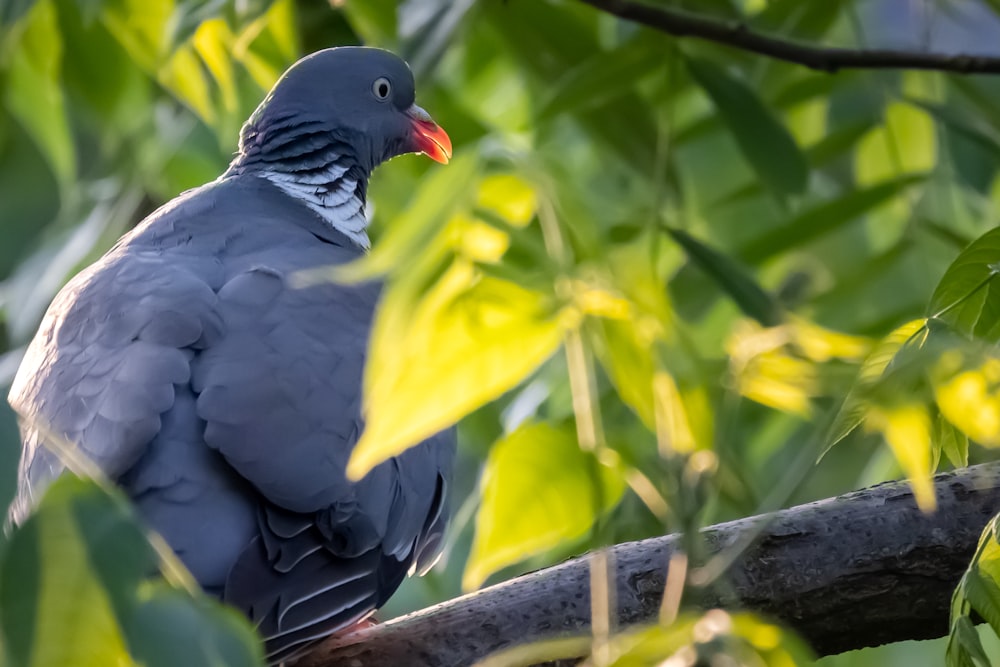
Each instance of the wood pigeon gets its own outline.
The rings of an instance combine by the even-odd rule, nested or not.
[[[455,444],[454,430],[447,430],[379,466],[358,482],[347,481],[344,467],[363,427],[361,388],[367,342],[380,290],[378,284],[295,286],[295,273],[356,260],[368,247],[365,211],[367,181],[376,165],[403,153],[421,152],[445,164],[452,153],[449,137],[415,102],[414,80],[407,64],[386,50],[345,46],[321,51],[296,62],[282,77],[242,128],[237,156],[218,180],[187,192],[158,209],[62,289],[50,306],[15,378],[9,398],[20,419],[23,447],[13,519],[21,522],[48,483],[65,469],[46,441],[48,433],[66,439],[133,499],[142,517],[170,544],[204,589],[246,613],[259,631],[272,664],[296,656],[318,639],[365,618],[386,601],[409,571],[423,572],[433,563],[447,518],[446,498]]]

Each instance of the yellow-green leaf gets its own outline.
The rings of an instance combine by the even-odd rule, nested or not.
[[[687,654],[701,658],[707,664],[767,665],[771,667],[790,667],[812,665],[814,657],[806,644],[793,632],[748,613],[730,613],[717,608],[702,615],[689,613],[681,615],[668,627],[648,626],[630,630],[612,638],[610,651],[613,658],[608,667],[642,667],[672,664],[670,658]],[[685,661],[677,664],[689,664]]]
[[[934,122],[929,114],[916,106],[894,101],[886,106],[884,123],[871,131],[862,139],[855,153],[855,169],[858,185],[868,186],[887,181],[905,174],[921,173],[933,169],[937,158],[936,138]]]
[[[601,513],[615,506],[624,491],[623,471],[602,465],[592,454],[581,450],[571,428],[558,428],[542,423],[527,422],[493,446],[486,464],[483,481],[482,501],[476,517],[476,531],[471,553],[463,577],[463,588],[470,590],[479,586],[490,574],[526,558],[583,536]]]
[[[129,667],[134,664],[129,656],[124,638],[115,618],[110,599],[89,565],[85,547],[72,513],[72,506],[53,504],[14,536],[3,565],[3,596],[4,626],[8,648],[15,663],[24,667],[62,667],[69,665],[84,667]],[[28,564],[24,559],[32,557],[34,562]]]
[[[961,370],[947,379],[934,384],[935,397],[942,416],[971,438],[981,444],[992,447],[1000,446],[1000,360],[990,357],[984,360],[980,366]],[[943,359],[944,364],[949,357],[957,356],[952,354]]]
[[[904,175],[926,173],[933,170],[937,159],[935,124],[930,115],[918,107],[900,102],[893,102],[886,106],[883,124],[873,129],[862,139],[855,152],[855,172],[858,186],[865,187],[887,182]],[[910,202],[901,197],[894,199],[886,206],[873,213],[867,227],[872,244],[878,248],[888,248],[899,239],[911,217]]]
[[[498,215],[512,225],[521,227],[527,224],[534,217],[538,200],[536,191],[528,182],[514,174],[493,174],[482,179],[479,185],[477,195],[477,205]]]
[[[927,322],[921,318],[902,325],[888,334],[875,345],[863,362],[854,385],[848,394],[830,429],[824,453],[846,437],[863,421],[865,413],[865,392],[879,380],[899,350],[925,328]]]
[[[937,504],[931,477],[932,449],[931,421],[927,407],[920,403],[902,403],[895,405],[873,405],[868,408],[866,419],[866,429],[881,433],[906,474],[912,488],[917,505],[925,512],[933,511]]]
[[[971,621],[970,617],[972,610],[987,621],[995,634],[1000,635],[1000,543],[997,538],[999,515],[993,517],[982,532],[975,555],[955,591],[952,599],[950,624],[951,628],[946,656],[948,667],[986,666],[992,664],[987,656]]]
[[[347,474],[356,480],[384,459],[398,454],[515,386],[558,349],[564,329],[545,295],[497,278],[481,276],[471,264],[457,259],[415,306],[409,302],[412,295],[404,281],[392,284],[383,298],[374,327],[365,380],[366,428],[352,453]]]
[[[57,13],[51,1],[37,2],[25,19],[26,24],[17,48],[13,50],[7,74],[5,102],[10,110],[38,146],[61,184],[68,185],[73,179],[76,168],[75,148],[68,121],[60,79],[62,48]]]

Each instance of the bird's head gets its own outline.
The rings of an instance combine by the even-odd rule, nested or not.
[[[440,163],[447,163],[453,151],[449,137],[424,110],[415,104],[415,85],[411,71],[404,61],[388,51],[365,47],[339,47],[319,51],[300,60],[286,71],[254,113],[241,132],[241,152],[253,148],[248,144],[256,142],[258,150],[282,150],[282,137],[329,133],[352,149],[360,167],[368,173],[381,162],[406,153],[423,153]]]

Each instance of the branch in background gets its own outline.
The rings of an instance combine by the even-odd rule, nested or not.
[[[781,39],[754,31],[743,22],[726,22],[675,9],[649,5],[629,0],[581,0],[597,9],[678,37],[695,37],[826,72],[835,72],[841,69],[916,69],[971,74],[1000,73],[1000,58],[957,54],[953,55],[887,50],[850,49],[833,47],[817,47]]]
[[[947,633],[950,598],[973,553],[983,527],[1000,508],[1000,464],[988,464],[936,476],[937,512],[928,516],[918,511],[908,484],[895,482],[762,516],[745,518],[705,529],[709,549],[716,554],[764,524],[755,544],[736,560],[730,572],[728,595],[704,598],[703,607],[746,608],[778,619],[801,633],[821,656],[903,640],[939,637]],[[581,557],[343,637],[328,639],[295,667],[398,667],[464,667],[498,649],[559,635],[587,633],[590,624],[588,563]],[[680,539],[674,535],[614,546],[619,627],[656,620],[668,563]]]

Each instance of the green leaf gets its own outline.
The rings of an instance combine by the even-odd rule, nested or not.
[[[923,109],[904,103],[894,102],[886,106],[884,113],[884,123],[870,131],[861,141],[854,154],[857,181],[860,186],[867,186],[892,179],[901,175],[928,172],[934,168],[937,158],[935,125],[931,117]]]
[[[781,305],[761,287],[747,269],[728,256],[701,242],[679,229],[667,227],[667,232],[682,246],[690,260],[700,268],[724,291],[730,296],[743,313],[756,320],[765,327],[776,326],[781,323],[783,318]]]
[[[958,255],[946,271],[934,292],[927,310],[929,316],[943,320],[959,333],[993,342],[1000,340],[1000,286],[995,278],[1000,271],[1000,228],[994,228],[977,239]]]
[[[952,627],[946,651],[946,667],[994,667],[982,644],[979,635],[969,616],[964,615],[957,618]]]
[[[609,100],[635,90],[636,82],[653,72],[664,71],[664,57],[662,41],[658,38],[650,39],[650,34],[642,32],[635,39],[611,52],[599,52],[571,70],[554,85],[550,94],[537,115],[539,122],[564,114],[606,104]]]
[[[54,482],[31,517],[12,536],[0,564],[0,623],[9,652],[17,665],[25,667],[140,665],[151,667],[261,667],[260,643],[243,617],[210,599],[151,579],[160,562],[160,555],[148,540],[131,507],[119,491],[102,489],[96,483],[66,474]]]
[[[749,613],[730,613],[714,608],[703,615],[688,613],[682,615],[667,627],[656,625],[631,629],[612,638],[611,654],[615,656],[608,667],[646,667],[650,665],[669,664],[670,658],[677,655],[697,656],[699,664],[778,665],[788,667],[811,664],[814,657],[806,644],[792,632]]]
[[[231,608],[221,606],[206,598],[192,598],[184,593],[158,583],[151,583],[139,590],[140,601],[127,621],[131,645],[135,647],[135,655],[144,667],[175,667],[179,665],[194,667],[253,667],[261,665],[259,642],[244,618]]]
[[[87,502],[92,497],[93,487],[77,479],[68,477],[54,484],[36,512],[10,539],[0,571],[0,621],[11,657],[16,665],[32,667],[132,665],[123,634],[116,620],[111,599],[91,568],[80,526],[73,515],[73,505],[78,499]]]
[[[946,656],[948,665],[983,667],[992,664],[986,655],[970,618],[970,613],[974,611],[987,621],[994,633],[1000,636],[1000,545],[997,538],[999,515],[993,517],[982,532],[976,552],[953,595],[951,610],[951,628]]]
[[[51,0],[45,0],[37,3],[25,18],[26,24],[18,45],[11,58],[7,75],[5,101],[10,111],[32,137],[46,157],[53,172],[64,187],[73,181],[76,170],[75,148],[70,130],[60,78],[62,46],[56,10]]]
[[[800,248],[809,242],[848,224],[860,216],[871,211],[909,187],[926,179],[923,175],[903,177],[864,189],[854,190],[839,198],[818,205],[795,216],[782,225],[763,234],[744,246],[739,255],[746,262],[756,264],[795,248]]]
[[[688,60],[688,66],[692,75],[711,98],[732,132],[742,152],[764,182],[778,195],[800,194],[804,191],[808,181],[809,167],[807,160],[788,131],[770,112],[750,88],[713,63],[693,58]]]
[[[348,464],[348,475],[356,480],[382,461],[414,445],[517,385],[556,351],[562,341],[563,325],[546,296],[500,279],[482,276],[469,264],[458,259],[414,306],[411,291],[404,280],[390,285],[376,317],[365,379],[366,426]]]
[[[926,326],[925,320],[919,319],[909,322],[897,328],[880,340],[862,364],[854,384],[832,424],[821,458],[831,448],[842,440],[863,422],[866,411],[866,403],[870,389],[882,378],[886,370],[901,349],[911,341],[915,340],[917,336]]]
[[[585,535],[600,515],[616,505],[624,492],[624,480],[622,471],[599,464],[592,454],[582,451],[570,427],[557,428],[543,423],[527,422],[493,446],[485,466],[481,504],[476,517],[476,531],[471,553],[463,576],[463,588],[470,590],[479,586],[490,574],[524,559]]]
[[[935,437],[936,442],[953,467],[960,468],[968,466],[969,437],[950,422],[942,415],[938,415]]]
[[[656,369],[653,353],[640,337],[632,320],[595,319],[587,323],[587,329],[593,334],[591,338],[594,350],[621,398],[639,417],[649,430],[656,431],[656,411],[654,391],[654,380]]]

